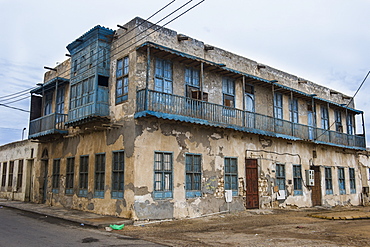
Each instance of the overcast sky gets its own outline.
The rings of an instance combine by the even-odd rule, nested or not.
[[[369,61],[370,57],[370,1],[363,0],[241,0],[207,0],[166,27],[218,47],[336,90],[352,96],[370,69]],[[146,19],[171,0],[44,0],[0,0],[0,16],[2,33],[0,40],[0,104],[7,104],[13,107],[29,110],[29,98],[13,103],[5,96],[31,88],[43,80],[44,66],[54,67],[65,59],[67,45],[97,24],[117,30],[117,24],[124,24],[137,16]],[[27,128],[25,132],[27,138],[29,113],[0,106],[0,145],[22,139],[22,128]],[[365,111],[365,122],[370,133],[370,112],[368,100],[370,89],[370,77],[355,99],[356,108]],[[176,0],[169,8],[154,17],[151,21],[155,22],[189,0]],[[188,7],[201,1],[193,0]],[[160,23],[165,24],[169,19]]]

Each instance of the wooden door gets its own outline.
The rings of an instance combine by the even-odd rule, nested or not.
[[[258,169],[257,160],[255,159],[246,159],[245,165],[246,169],[246,208],[249,209],[259,208],[259,204],[258,185]]]
[[[321,185],[321,178],[320,167],[316,166],[313,166],[309,169],[314,170],[314,186],[312,186],[312,205],[315,206],[321,206],[322,202]]]

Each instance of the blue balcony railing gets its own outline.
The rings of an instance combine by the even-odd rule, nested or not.
[[[29,132],[29,138],[33,138],[47,135],[56,133],[67,134],[67,129],[64,123],[66,122],[67,118],[67,114],[53,113],[30,121]]]
[[[185,97],[149,90],[141,90],[137,92],[137,110],[136,117],[146,116],[148,114],[164,118],[221,127],[231,128],[252,133],[272,136],[295,140],[302,140],[313,141],[317,143],[330,144],[355,148],[365,148],[365,139],[363,136],[353,135],[332,131],[322,129],[275,118],[257,113],[245,111],[216,104],[187,98]]]

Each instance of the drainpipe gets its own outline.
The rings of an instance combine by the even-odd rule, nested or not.
[[[151,47],[147,46],[147,63],[146,80],[145,94],[144,101],[144,110],[148,110],[148,88],[149,84],[150,68],[150,48]]]

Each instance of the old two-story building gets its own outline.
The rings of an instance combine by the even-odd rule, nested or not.
[[[45,74],[45,82],[32,91],[30,126],[29,138],[39,143],[35,164],[34,198],[36,202],[46,203],[103,214],[139,219],[158,219],[190,217],[229,210],[234,211],[255,208],[300,207],[347,205],[361,205],[366,186],[358,152],[365,152],[365,128],[356,128],[355,118],[364,114],[355,108],[351,97],[312,82],[207,44],[169,29],[158,26],[139,18],[135,18],[115,31],[99,26],[93,28],[67,46],[70,58]]]

